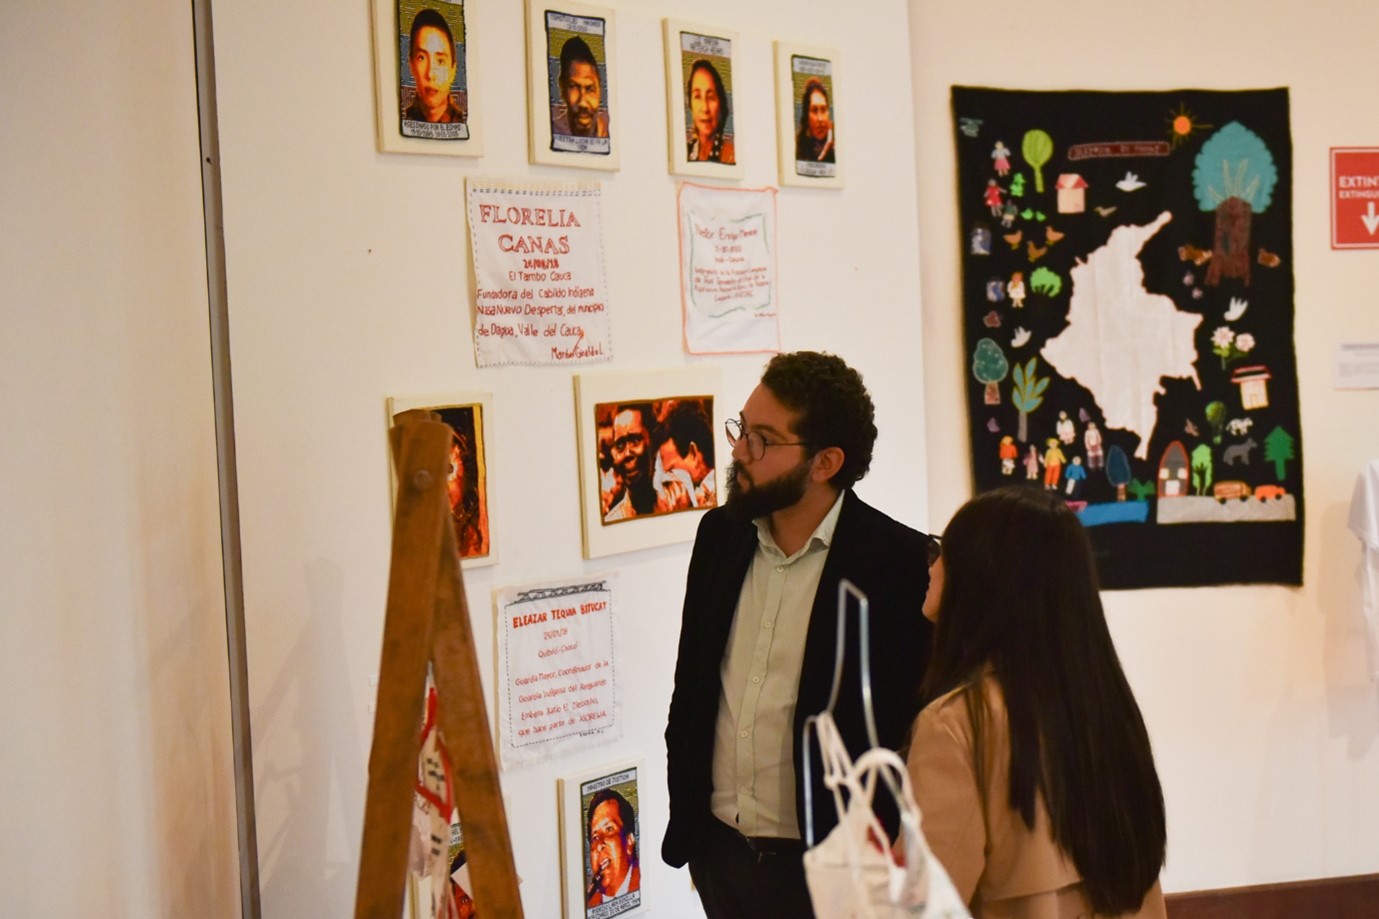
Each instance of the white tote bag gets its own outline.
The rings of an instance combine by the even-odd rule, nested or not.
[[[920,828],[920,816],[906,768],[897,753],[880,747],[869,750],[853,763],[829,712],[813,718],[823,761],[824,783],[833,793],[840,823],[803,857],[806,879],[815,913],[828,919],[969,919],[970,915],[942,865],[933,855]],[[900,810],[901,828],[897,845],[901,858],[891,849],[885,829],[872,808],[879,781],[894,798]]]

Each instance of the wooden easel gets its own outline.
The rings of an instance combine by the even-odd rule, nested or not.
[[[446,490],[452,430],[432,412],[416,410],[402,413],[389,434],[398,484],[386,613],[355,911],[355,919],[398,919],[402,914],[420,741],[419,718],[424,706],[427,665],[430,661],[439,699],[439,725],[451,755],[456,803],[464,833],[476,908],[485,917],[523,917],[495,758]]]

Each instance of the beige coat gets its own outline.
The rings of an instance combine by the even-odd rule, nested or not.
[[[1090,919],[1095,915],[1086,899],[1079,874],[1066,854],[1053,842],[1048,812],[1041,796],[1037,798],[1035,828],[1027,828],[1019,814],[1007,805],[1010,750],[1006,712],[998,684],[988,677],[986,689],[990,703],[986,745],[986,787],[979,790],[973,757],[972,724],[960,690],[943,696],[925,708],[916,721],[908,762],[927,840],[977,919]],[[1133,919],[1167,919],[1162,892],[1157,881]]]

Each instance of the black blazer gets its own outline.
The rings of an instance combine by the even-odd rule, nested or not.
[[[919,692],[929,654],[932,627],[920,612],[929,581],[923,535],[862,502],[849,490],[845,496],[810,615],[794,721],[797,815],[802,834],[805,827],[800,732],[805,718],[827,706],[835,660],[838,583],[848,578],[869,597],[872,692],[879,744],[895,750],[904,744],[919,709]],[[670,817],[661,855],[671,867],[681,867],[696,853],[711,819],[712,761],[721,684],[720,669],[740,593],[758,541],[756,525],[732,519],[721,507],[706,512],[700,523],[688,571],[675,680],[666,733]],[[850,615],[844,671],[834,718],[854,758],[869,748],[862,706],[856,616]],[[838,823],[833,796],[823,785],[817,747],[812,758],[814,827],[816,842]]]

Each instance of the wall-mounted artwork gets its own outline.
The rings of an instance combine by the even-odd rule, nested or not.
[[[610,9],[575,3],[561,3],[558,9],[528,0],[527,11],[530,158],[533,163],[610,170],[619,169],[619,147],[615,100],[616,74],[614,63],[614,13]]]
[[[449,471],[446,485],[455,533],[463,568],[492,565],[497,561],[491,512],[492,476],[487,459],[492,427],[491,393],[471,393],[388,399],[388,414],[391,425],[402,411],[414,409],[425,409],[436,413],[455,433],[451,446]]]
[[[743,174],[736,150],[737,123],[734,105],[734,55],[738,44],[736,32],[666,19],[664,23],[670,163],[671,173],[738,179]]]
[[[780,351],[779,311],[776,252],[776,189],[717,188],[684,181],[678,194],[681,288],[685,349],[692,354]]]
[[[563,916],[567,919],[611,919],[645,911],[640,864],[642,845],[639,781],[643,770],[641,759],[630,759],[559,779],[558,794],[562,840],[561,855]]]
[[[605,574],[503,588],[497,592],[498,683],[498,753],[505,770],[531,765],[613,743],[621,737],[623,726],[620,672],[614,574]]]
[[[1015,481],[1057,492],[1076,510],[1095,548],[1102,587],[1114,589],[1242,583],[1302,583],[1303,475],[1293,324],[1292,173],[1287,90],[1178,90],[1163,92],[1024,91],[955,87],[952,95],[962,237],[964,322],[969,370],[967,393],[974,481],[979,491]]]
[[[818,187],[841,187],[843,183],[838,129],[839,103],[838,52],[832,49],[776,42],[775,46],[776,94],[778,126],[779,178],[782,185]]]
[[[718,504],[717,432],[719,423],[714,408],[719,382],[718,368],[699,366],[676,370],[639,373],[583,374],[575,377],[578,452],[580,467],[584,558],[590,558],[693,539],[701,512]]]
[[[596,181],[507,180],[469,177],[466,186],[475,283],[474,342],[476,362],[479,368],[510,363],[541,364],[604,362],[613,359],[605,270],[601,184]]]
[[[482,148],[475,85],[477,69],[463,0],[373,0],[378,147],[384,152],[464,156],[481,156]]]

